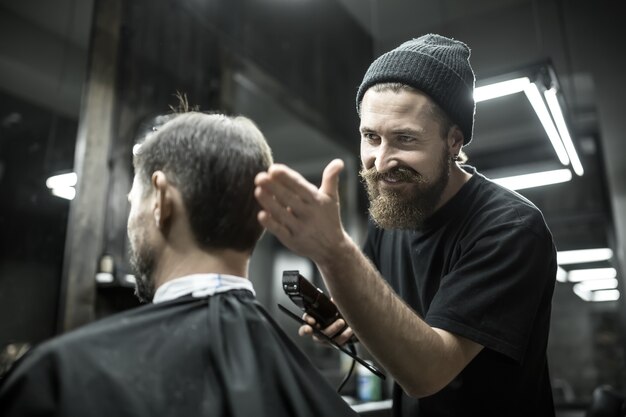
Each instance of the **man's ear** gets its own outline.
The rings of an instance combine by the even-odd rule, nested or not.
[[[459,155],[464,142],[464,137],[463,133],[460,128],[456,124],[449,129],[447,139],[448,150],[450,155]]]
[[[151,180],[151,184],[155,193],[155,198],[153,208],[153,215],[157,228],[162,228],[169,220],[173,211],[172,186],[169,182],[165,173],[161,171],[155,171],[152,175]]]

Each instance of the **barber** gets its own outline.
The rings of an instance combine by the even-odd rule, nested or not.
[[[370,218],[367,237],[362,251],[341,225],[338,184],[343,162],[335,159],[325,168],[319,189],[287,166],[276,164],[257,176],[255,194],[262,207],[258,220],[293,251],[314,261],[349,327],[335,339],[344,344],[354,333],[366,348],[394,379],[393,407],[395,416],[554,416],[554,410],[546,356],[551,304],[556,271],[556,253],[552,237],[540,211],[527,199],[490,181],[473,167],[462,163],[462,148],[472,141],[475,106],[473,96],[475,77],[469,61],[470,49],[465,43],[435,34],[428,34],[406,42],[376,59],[365,73],[356,98],[360,121],[361,176],[368,192]],[[323,330],[330,336],[346,324],[340,320]],[[312,335],[312,326],[302,326],[300,335]]]

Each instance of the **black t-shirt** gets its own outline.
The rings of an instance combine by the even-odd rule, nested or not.
[[[467,338],[485,347],[449,385],[434,395],[418,400],[407,396],[397,385],[394,394],[394,416],[555,416],[546,357],[552,297],[556,273],[556,253],[551,234],[540,211],[527,199],[490,181],[470,167],[466,166],[472,177],[453,198],[429,218],[421,231],[407,230],[382,230],[370,223],[364,251],[397,293],[430,325]]]

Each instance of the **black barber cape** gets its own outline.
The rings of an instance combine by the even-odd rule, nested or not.
[[[0,416],[104,416],[109,417],[140,416],[273,416],[357,416],[321,375],[310,361],[278,326],[249,291],[235,290],[203,298],[184,297],[161,303],[142,306],[93,323],[42,344],[26,354],[5,379],[0,388]]]

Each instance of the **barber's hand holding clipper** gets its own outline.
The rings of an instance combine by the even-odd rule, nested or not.
[[[356,341],[353,330],[348,326],[344,319],[340,318],[325,328],[320,330],[329,337],[333,339],[336,343],[343,346],[347,342],[351,340]],[[313,333],[313,327],[318,326],[316,320],[311,316],[305,313],[304,313],[302,317],[309,325],[304,325],[299,328],[298,333],[301,336],[311,336],[316,341],[322,343],[326,343],[326,341],[322,340]]]

